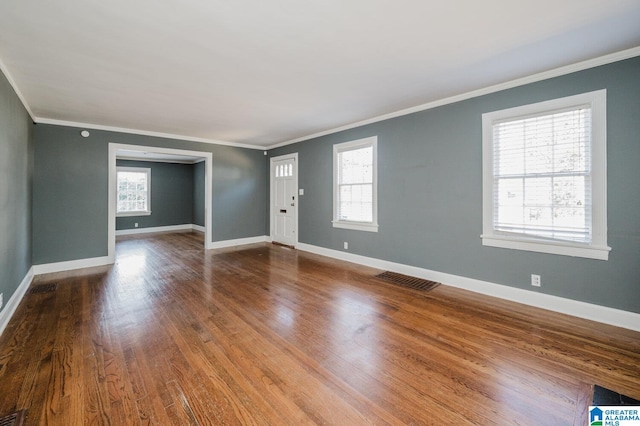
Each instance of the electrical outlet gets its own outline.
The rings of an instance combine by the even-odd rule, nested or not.
[[[0,293],[0,310],[2,310],[3,304],[3,293]]]
[[[344,242],[344,249],[347,250],[348,250],[348,242]]]
[[[134,227],[137,228],[138,228],[138,223],[136,223],[138,222],[134,223]]]
[[[531,285],[537,287],[541,287],[541,276],[539,275],[532,274],[531,277]]]

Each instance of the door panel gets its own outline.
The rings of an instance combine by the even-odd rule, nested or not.
[[[272,241],[283,244],[295,246],[297,242],[296,230],[297,216],[297,169],[294,157],[272,161],[271,173],[272,185],[272,205],[271,209],[272,225]]]

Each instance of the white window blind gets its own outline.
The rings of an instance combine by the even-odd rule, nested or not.
[[[359,222],[372,222],[373,218],[373,147],[368,147],[340,152],[338,155],[339,161],[338,180],[339,194],[338,219],[343,220]]]
[[[117,197],[116,212],[119,216],[142,214],[150,214],[150,169],[146,168],[117,167]]]
[[[493,127],[494,155],[493,225],[496,231],[513,232],[553,239],[590,243],[592,239],[591,154],[591,107],[587,105],[565,110],[558,111],[548,114],[495,123]]]
[[[334,145],[334,226],[339,227],[377,232],[376,168],[376,155],[377,137],[373,137]]]
[[[504,248],[583,257],[604,260],[608,259],[606,212],[606,89],[487,113],[482,115],[483,131],[483,245]]]

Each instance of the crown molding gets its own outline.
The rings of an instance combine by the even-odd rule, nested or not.
[[[31,118],[32,121],[35,122],[35,117],[25,99],[7,68],[0,57],[0,71],[2,72],[24,107]]]
[[[185,141],[197,142],[210,144],[221,145],[259,150],[265,150],[265,146],[238,143],[213,139],[195,137],[166,133],[149,131],[134,129],[77,122],[36,117],[33,121],[38,124],[46,124],[98,130],[140,135],[171,139]]]
[[[419,105],[409,108],[367,119],[267,146],[263,146],[173,134],[77,122],[36,117],[29,106],[4,62],[0,58],[0,69],[18,97],[34,123],[47,124],[116,132],[196,142],[260,150],[268,150],[327,135],[398,117],[489,94],[512,88],[584,70],[635,57],[640,55],[640,46],[591,59],[498,84]]]
[[[446,105],[493,93],[560,76],[635,57],[640,55],[640,46],[591,59],[524,77],[438,100],[390,113],[327,130],[290,140],[271,145],[264,149],[269,150],[307,140],[374,123]]]

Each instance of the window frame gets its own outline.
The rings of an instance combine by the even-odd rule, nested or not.
[[[378,205],[377,184],[378,180],[377,173],[377,136],[373,136],[365,138],[341,143],[333,145],[333,218],[332,223],[334,228],[338,228],[356,230],[371,232],[378,232]],[[340,220],[338,216],[339,196],[339,184],[338,180],[339,160],[339,154],[345,152],[365,148],[372,147],[372,163],[373,167],[372,174],[372,222],[365,222]]]
[[[151,168],[122,166],[116,166],[116,202],[115,206],[116,210],[116,217],[125,217],[144,216],[148,216],[152,214],[151,207]],[[146,174],[147,184],[146,192],[147,194],[147,210],[141,210],[122,212],[118,212],[118,196],[119,192],[118,183],[118,172],[129,172],[144,173]]]
[[[483,246],[487,246],[603,260],[607,260],[610,249],[607,245],[607,195],[606,172],[606,89],[486,113],[482,114],[483,147],[483,232],[481,236]],[[497,122],[501,123],[523,119],[529,116],[552,114],[562,109],[576,108],[585,105],[590,105],[591,109],[591,195],[592,199],[591,222],[592,239],[590,243],[573,242],[495,230],[493,224],[494,204],[494,180],[493,125]]]

